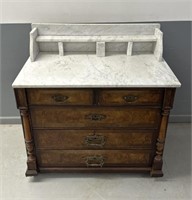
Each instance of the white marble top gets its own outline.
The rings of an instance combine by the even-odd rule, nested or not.
[[[153,54],[139,55],[128,56],[124,54],[108,55],[105,57],[98,57],[94,54],[65,54],[65,56],[61,56],[51,53],[40,53],[35,62],[31,62],[29,58],[12,85],[15,88],[66,88],[74,87],[76,88],[99,87],[180,87],[180,83],[165,61],[159,62]]]

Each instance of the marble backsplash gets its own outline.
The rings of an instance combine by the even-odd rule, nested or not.
[[[162,61],[162,52],[163,48],[162,39],[163,34],[160,30],[160,24],[152,23],[146,24],[32,24],[32,30],[30,34],[30,53],[31,61],[34,62],[39,52],[58,52],[59,55],[64,56],[66,52],[74,53],[82,53],[89,54],[96,53],[97,56],[105,56],[106,53],[110,52],[120,53],[129,56],[136,54],[152,54],[154,53],[158,61]]]

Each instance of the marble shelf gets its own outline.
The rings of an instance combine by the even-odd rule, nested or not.
[[[138,35],[120,36],[114,36],[110,35],[112,36],[38,36],[36,39],[37,42],[127,42],[131,41],[138,42],[152,42],[157,41],[157,37],[153,35]]]
[[[137,50],[142,48],[144,52],[148,50],[143,48],[143,42],[144,46],[148,48],[150,45],[150,50],[155,56],[158,61],[162,61],[163,47],[163,34],[160,29],[160,24],[148,24],[32,24],[32,30],[30,33],[30,55],[31,61],[35,61],[39,53],[44,51],[53,52],[56,48],[58,51],[60,56],[65,56],[65,52],[74,51],[74,48],[78,48],[74,44],[80,43],[80,48],[86,46],[87,50],[90,52],[93,46],[91,43],[96,43],[95,53],[99,57],[104,57],[107,52],[116,51],[122,51],[117,45],[124,43],[127,49],[127,56],[132,56],[134,49],[135,43],[137,43]],[[74,43],[71,45],[67,44],[69,43]],[[108,43],[114,43],[112,45]],[[82,43],[87,43],[86,45]]]

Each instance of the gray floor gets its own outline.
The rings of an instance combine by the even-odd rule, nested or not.
[[[191,124],[180,123],[182,124],[171,123],[169,125],[166,144],[164,160],[164,177],[160,178],[151,178],[147,175],[139,174],[59,174],[41,174],[34,178],[26,178],[24,175],[26,167],[25,163],[26,159],[24,143],[22,133],[22,129],[20,125],[0,125],[0,140],[2,144],[0,146],[0,163],[1,168],[0,175],[0,189],[0,200],[59,200],[63,199],[72,200],[150,200],[191,200],[191,194]]]

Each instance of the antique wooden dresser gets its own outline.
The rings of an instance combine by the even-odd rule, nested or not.
[[[27,167],[26,176],[36,175],[40,172],[150,172],[151,176],[162,176],[163,153],[169,114],[173,104],[175,89],[181,85],[167,64],[162,57],[163,48],[162,37],[159,24],[96,24],[33,24],[30,36],[30,57],[24,66],[13,84],[18,109],[20,110],[27,153]]]

